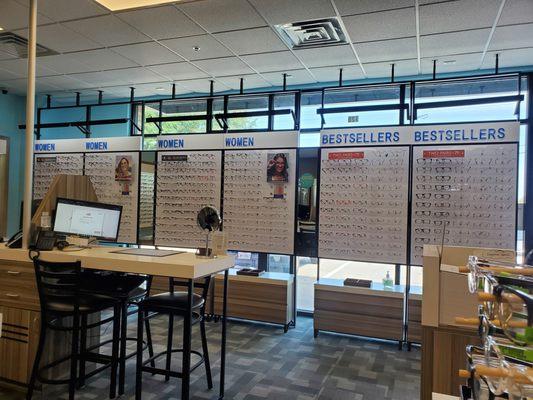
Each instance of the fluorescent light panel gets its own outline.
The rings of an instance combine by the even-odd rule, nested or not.
[[[112,11],[116,11],[128,9],[147,7],[157,5],[176,2],[178,1],[176,0],[118,0],[97,0],[95,1]]]

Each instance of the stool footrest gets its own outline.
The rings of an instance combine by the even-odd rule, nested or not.
[[[149,372],[153,374],[168,375],[173,377],[182,378],[183,374],[182,372],[172,371],[168,371],[165,369],[150,367],[146,365],[154,362],[158,358],[164,355],[167,355],[168,351],[163,351],[156,354],[148,359],[143,361],[141,368],[142,372]],[[190,353],[200,357],[200,360],[190,368],[190,373],[203,364],[205,360],[203,354],[192,349]],[[183,349],[173,349],[170,353],[183,353]]]

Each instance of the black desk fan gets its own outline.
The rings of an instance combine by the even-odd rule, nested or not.
[[[206,243],[205,248],[198,248],[196,253],[198,257],[213,258],[213,251],[209,247],[210,236],[211,232],[218,231],[221,225],[221,219],[219,213],[217,209],[211,206],[206,206],[199,211],[197,215],[197,224],[202,230],[207,231],[206,238]]]

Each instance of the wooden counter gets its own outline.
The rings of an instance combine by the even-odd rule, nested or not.
[[[294,276],[288,273],[266,272],[258,277],[237,275],[235,269],[230,269],[229,274],[228,297],[228,316],[238,318],[280,324],[287,330],[290,324],[294,323],[293,290]],[[214,302],[213,306],[214,314],[218,315],[222,314],[223,276],[219,273],[214,279]]]
[[[4,244],[0,244],[0,312],[3,317],[2,334],[0,340],[0,379],[20,384],[26,384],[29,378],[35,355],[40,323],[40,305],[35,280],[33,263],[30,261],[27,250],[6,248]],[[107,246],[74,252],[52,251],[40,253],[43,260],[60,262],[81,260],[82,268],[154,275],[187,279],[194,279],[223,271],[234,265],[234,256],[224,256],[213,259],[199,259],[192,253],[185,253],[164,257],[137,256],[111,253],[121,248]]]
[[[404,297],[405,293],[405,285],[395,285],[392,289],[385,288],[379,283],[373,283],[370,288],[347,286],[343,285],[343,280],[337,279],[321,279],[315,283],[314,332],[316,337],[321,330],[394,340],[403,342]],[[419,330],[416,326],[419,313],[417,307],[422,298],[420,288],[411,287],[410,302],[414,309],[410,316],[414,324],[413,331],[410,341],[417,342]]]

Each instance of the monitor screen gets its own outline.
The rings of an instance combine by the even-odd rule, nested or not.
[[[56,206],[54,226],[54,231],[58,233],[94,237],[98,239],[113,241],[117,240],[122,210],[122,206],[105,204],[76,200],[58,198]]]

